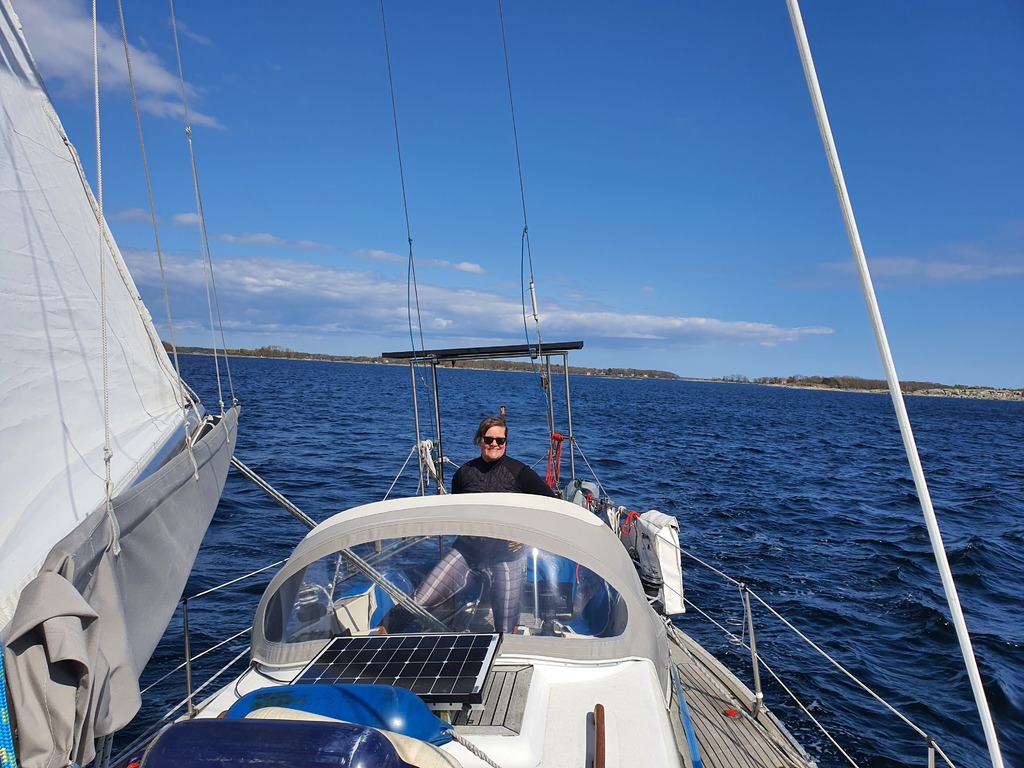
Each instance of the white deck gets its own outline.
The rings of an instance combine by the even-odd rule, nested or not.
[[[588,766],[593,749],[593,714],[596,704],[602,704],[605,710],[606,765],[666,767],[676,768],[682,764],[673,736],[664,698],[650,662],[642,660],[629,660],[614,664],[569,665],[565,663],[520,659],[533,667],[520,733],[497,733],[494,726],[458,726],[458,732],[504,768],[551,768]],[[443,748],[459,759],[465,768],[488,765],[455,742]],[[500,664],[514,664],[517,660],[503,659]]]

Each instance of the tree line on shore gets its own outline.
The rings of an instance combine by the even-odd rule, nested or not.
[[[409,361],[385,359],[379,356],[348,356],[301,352],[273,345],[250,349],[239,349],[217,350],[217,353],[235,357],[279,358],[286,359],[383,364],[397,364],[406,365]],[[569,374],[630,378],[680,379],[677,374],[658,370],[646,370],[623,368],[604,368],[569,366]],[[459,362],[457,367],[488,370],[511,371],[531,371],[534,367],[532,363],[506,360],[476,360]],[[180,347],[176,350],[181,354],[214,354],[212,349],[200,347]],[[563,369],[561,365],[552,365],[552,370],[561,374]],[[167,342],[163,342],[166,350],[170,353],[171,347]]]
[[[706,380],[736,383],[852,391],[885,392],[889,388],[884,380],[845,376],[817,376],[795,375],[783,377],[765,376],[751,379],[740,373]],[[376,356],[348,356],[301,352],[278,346],[271,345],[252,349],[238,349],[218,350],[218,354],[240,357],[274,358],[379,364],[407,364],[407,360],[391,360]],[[651,369],[605,368],[569,366],[570,374],[621,378],[679,380],[683,378],[674,373]],[[903,394],[934,392],[941,390],[956,390],[962,393],[984,392],[995,388],[963,385],[950,385],[931,382],[900,381]],[[457,367],[488,370],[513,371],[529,371],[534,369],[533,363],[507,360],[476,360],[459,362]],[[180,354],[213,354],[213,350],[202,347],[177,347]],[[552,365],[552,371],[562,373],[562,365]],[[162,342],[169,353],[172,348],[167,342]],[[1024,392],[1024,390],[1008,390],[1008,392]]]

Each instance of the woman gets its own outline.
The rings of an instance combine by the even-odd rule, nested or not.
[[[484,419],[480,424],[473,439],[480,449],[480,456],[461,466],[452,479],[451,488],[452,493],[496,492],[517,492],[556,496],[545,482],[528,466],[510,457],[506,454],[508,430],[504,418],[493,416]]]
[[[490,601],[494,617],[495,631],[512,633],[518,623],[521,592],[526,575],[526,554],[521,543],[475,536],[459,536],[449,551],[419,586],[412,597],[418,604],[429,609],[442,603],[467,588],[471,574],[485,575],[490,583]],[[451,493],[502,492],[520,492],[555,497],[555,493],[531,468],[506,454],[508,431],[504,418],[494,416],[483,419],[473,437],[480,450],[480,456],[461,466],[452,479]]]

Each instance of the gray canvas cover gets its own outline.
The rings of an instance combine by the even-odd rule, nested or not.
[[[252,658],[259,663],[284,666],[304,662],[318,651],[324,642],[286,643],[271,642],[265,632],[267,615],[277,590],[285,586],[291,577],[315,561],[341,549],[376,540],[440,534],[481,536],[514,540],[565,557],[595,572],[617,591],[627,607],[628,622],[621,635],[570,641],[537,636],[505,635],[502,654],[514,655],[518,653],[591,662],[640,657],[650,659],[658,673],[664,690],[668,690],[668,651],[665,624],[649,605],[631,560],[611,529],[597,516],[569,502],[530,494],[482,493],[391,500],[357,507],[329,518],[307,535],[268,586],[258,608],[253,627]]]

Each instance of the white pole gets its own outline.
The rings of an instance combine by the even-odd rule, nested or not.
[[[863,292],[867,305],[905,448],[936,561],[983,727],[993,767],[1004,768],[997,737],[960,603],[916,446],[873,287],[864,252],[828,119],[797,0],[786,0],[808,85],[845,222]]]

